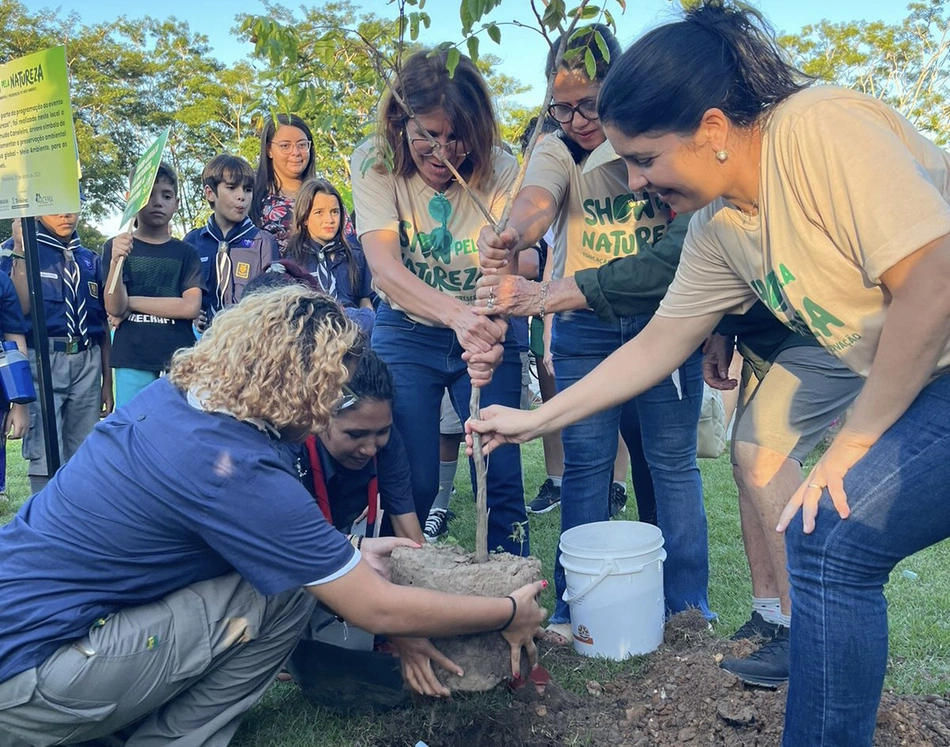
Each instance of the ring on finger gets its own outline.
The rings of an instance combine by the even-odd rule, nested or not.
[[[487,307],[490,311],[494,309],[495,301],[494,297],[490,296],[487,303]]]
[[[807,488],[816,488],[820,490],[823,490],[823,486],[819,484],[815,483],[807,483]]]

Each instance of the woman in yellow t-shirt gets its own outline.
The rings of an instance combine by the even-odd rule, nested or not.
[[[621,57],[620,45],[606,26],[594,25],[586,35],[574,35],[567,44],[567,53],[556,70],[554,55],[549,55],[545,73],[554,76],[553,97],[548,112],[559,123],[560,133],[545,138],[531,155],[524,185],[516,197],[506,229],[499,237],[489,226],[482,230],[479,243],[516,253],[535,244],[549,227],[553,228],[552,279],[566,278],[585,268],[600,266],[615,258],[660,250],[660,245],[675,243],[677,252],[684,232],[669,231],[674,219],[669,207],[646,187],[628,188],[624,164],[611,153],[596,111],[597,96],[612,63]],[[703,389],[699,346],[686,362],[640,395],[563,430],[564,472],[562,481],[561,532],[592,522],[605,521],[612,516],[612,477],[619,430],[633,455],[640,443],[655,494],[656,521],[663,533],[667,555],[663,578],[665,609],[671,614],[695,607],[712,620],[708,599],[708,535],[701,480],[696,460],[697,432]],[[572,386],[648,325],[670,280],[666,276],[650,289],[636,313],[606,322],[588,309],[555,314],[550,343],[558,391]],[[567,584],[559,552],[555,568],[557,603],[550,619],[553,632],[566,632],[571,610],[562,598]],[[590,77],[585,63],[588,54],[594,58],[594,77]],[[611,53],[604,55],[594,35],[598,34]]]
[[[883,586],[898,560],[950,536],[947,486],[950,475],[950,219],[950,158],[895,111],[872,97],[829,86],[813,86],[784,60],[767,25],[754,11],[707,0],[686,13],[685,20],[660,27],[636,42],[613,68],[602,89],[598,109],[611,144],[626,162],[631,189],[650,185],[677,211],[696,210],[673,283],[649,327],[582,381],[537,410],[524,413],[489,409],[478,426],[491,445],[536,437],[635,395],[676,367],[715,326],[723,313],[743,311],[759,298],[789,327],[808,330],[866,382],[848,421],[784,511],[778,528],[785,531],[794,608],[784,746],[870,747],[887,660],[887,620]]]
[[[393,421],[403,437],[409,459],[416,510],[423,525],[439,489],[440,402],[446,388],[462,422],[468,418],[472,382],[482,387],[481,402],[519,406],[521,379],[520,351],[524,349],[504,321],[477,315],[472,305],[479,271],[476,237],[487,221],[437,154],[436,148],[466,180],[475,194],[497,221],[517,172],[517,160],[496,146],[500,141],[490,91],[472,62],[463,55],[450,76],[447,69],[447,54],[422,51],[408,58],[393,86],[414,114],[410,117],[390,90],[381,102],[379,133],[355,149],[351,164],[353,195],[361,242],[381,298],[372,338],[373,348],[389,366],[396,382]],[[519,448],[511,445],[494,454],[488,467],[489,548],[527,555],[529,550]],[[491,371],[503,351],[503,361]]]

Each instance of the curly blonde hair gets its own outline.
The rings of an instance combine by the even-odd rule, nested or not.
[[[248,295],[238,304],[216,315],[213,323],[194,347],[177,351],[172,360],[168,377],[173,384],[184,391],[195,388],[208,395],[205,401],[207,408],[227,410],[239,419],[262,418],[279,430],[289,427],[304,428],[311,433],[326,429],[343,386],[349,377],[348,365],[354,368],[362,351],[363,339],[358,327],[347,318],[342,309],[331,297],[301,285],[291,286]]]

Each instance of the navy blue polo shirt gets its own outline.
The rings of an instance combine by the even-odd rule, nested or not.
[[[163,377],[94,428],[75,455],[56,474],[47,487],[27,501],[10,523],[0,531],[0,682],[45,661],[62,644],[83,636],[94,622],[116,610],[147,604],[199,581],[237,571],[264,595],[336,579],[353,569],[360,558],[344,537],[330,526],[298,478],[295,467],[298,445],[285,443],[250,424],[221,413],[205,413],[189,404],[185,395]]]
[[[367,508],[369,484],[373,477],[377,476],[381,508],[389,515],[401,515],[415,512],[409,464],[403,441],[397,430],[393,426],[388,443],[377,452],[375,463],[371,460],[360,470],[349,470],[332,457],[317,437],[317,446],[327,490],[334,526],[341,532],[349,533],[356,518]],[[312,492],[313,482],[305,450],[301,456],[300,472],[303,483]]]
[[[64,266],[66,245],[46,230],[42,223],[37,222],[38,254],[40,269],[41,285],[48,337],[65,337],[68,333],[66,312]],[[73,254],[80,271],[79,295],[86,308],[86,327],[89,339],[100,340],[107,326],[106,315],[102,298],[103,289],[101,259],[97,253],[78,245]],[[31,319],[25,318],[28,346],[33,347]],[[74,240],[79,234],[73,233]]]
[[[6,334],[24,334],[27,330],[27,322],[22,312],[13,282],[8,275],[0,271],[0,337]]]

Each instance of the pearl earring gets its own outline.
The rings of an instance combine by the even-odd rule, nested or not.
[[[717,160],[721,163],[723,163],[727,160],[729,156],[729,152],[725,149],[721,149],[716,152],[715,156]]]

